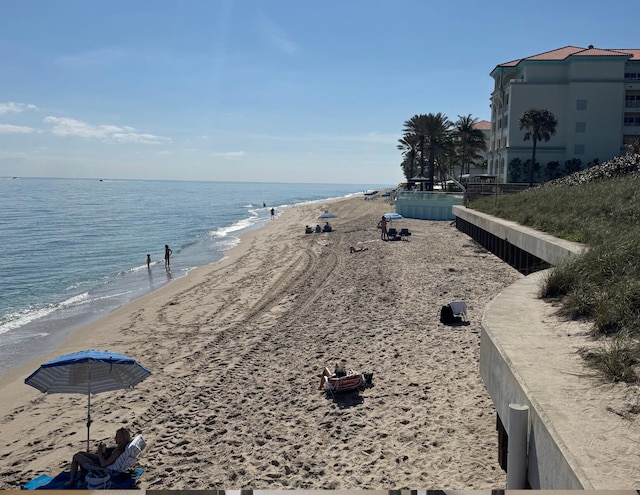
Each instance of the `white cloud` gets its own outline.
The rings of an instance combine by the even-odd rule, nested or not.
[[[81,121],[69,118],[48,116],[43,119],[43,123],[51,125],[51,131],[54,135],[66,137],[71,136],[93,139],[109,142],[152,144],[170,143],[171,139],[146,133],[140,133],[134,128],[126,126],[104,125],[94,125]]]
[[[243,134],[243,137],[253,140],[280,141],[301,142],[343,142],[389,144],[395,145],[401,136],[400,134],[385,134],[374,132],[363,134],[328,134],[320,133],[290,134],[274,135],[253,133]]]
[[[285,32],[266,17],[263,12],[259,20],[259,28],[264,40],[281,51],[289,55],[295,55],[299,50],[299,46],[287,36]]]
[[[243,158],[246,154],[246,152],[244,151],[231,151],[227,152],[220,152],[212,153],[212,156],[218,157],[222,157],[228,159],[239,159]]]
[[[23,112],[29,110],[37,110],[37,107],[35,105],[22,103],[8,102],[4,103],[0,102],[0,115],[8,113],[18,113]]]
[[[59,57],[53,61],[54,64],[59,65],[76,66],[80,67],[89,66],[100,66],[123,56],[123,51],[118,48],[104,48],[106,49],[101,49],[79,53],[74,55],[67,55]]]
[[[25,134],[35,132],[35,129],[27,126],[22,126],[7,124],[0,124],[0,134]]]

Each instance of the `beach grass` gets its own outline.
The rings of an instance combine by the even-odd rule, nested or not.
[[[557,299],[561,302],[560,314],[573,319],[593,322],[592,337],[597,338],[610,338],[600,351],[585,354],[588,362],[601,371],[603,376],[612,381],[639,381],[636,373],[629,372],[640,362],[640,247],[640,154],[630,153],[624,156],[539,187],[529,189],[521,193],[480,199],[469,204],[470,208],[513,221],[567,240],[585,243],[588,247],[584,254],[552,268],[541,289],[541,297]]]

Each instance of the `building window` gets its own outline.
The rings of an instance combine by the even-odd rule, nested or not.
[[[640,117],[636,117],[626,116],[624,118],[624,125],[627,126],[640,126]]]
[[[633,81],[640,80],[640,73],[625,73],[624,76],[625,80],[629,80]]]
[[[576,101],[576,110],[582,111],[587,110],[587,100],[585,99],[579,99],[577,100]]]
[[[625,107],[630,108],[640,108],[640,95],[635,95],[631,94],[633,95],[626,95],[625,98]]]
[[[585,133],[586,131],[586,122],[576,122],[575,125],[575,132],[578,133]]]
[[[579,155],[584,155],[585,153],[585,145],[583,144],[575,144],[574,147],[574,154],[578,156]]]

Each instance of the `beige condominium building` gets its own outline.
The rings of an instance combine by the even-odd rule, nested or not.
[[[558,161],[561,167],[569,160],[579,158],[583,167],[596,159],[603,162],[622,154],[628,141],[640,138],[640,49],[603,49],[590,46],[586,48],[568,46],[562,48],[500,64],[490,74],[494,81],[494,89],[491,95],[491,125],[487,159],[487,172],[497,176],[498,182],[510,182],[509,167],[510,161],[518,157],[523,163],[531,158],[532,141],[524,141],[525,131],[519,129],[519,120],[523,113],[532,108],[550,110],[558,119],[556,134],[548,141],[537,142],[536,160],[543,168],[548,162]]]

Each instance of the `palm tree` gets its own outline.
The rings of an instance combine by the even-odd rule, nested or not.
[[[520,130],[527,129],[523,140],[528,141],[530,138],[533,142],[531,163],[529,169],[529,186],[532,187],[533,183],[537,142],[542,140],[549,141],[552,135],[556,134],[556,129],[558,122],[556,117],[551,111],[547,110],[529,109],[523,113],[519,121],[519,126]]]
[[[409,179],[415,175],[415,160],[418,155],[418,141],[415,136],[407,134],[398,140],[397,148],[403,152],[404,159],[403,162],[403,168],[405,171],[406,178]]]
[[[420,175],[424,175],[424,149],[426,138],[426,115],[422,114],[418,115],[415,115],[404,123],[404,139],[415,143],[419,158],[420,168]]]
[[[429,152],[429,190],[433,190],[434,183],[435,167],[436,158],[442,151],[446,149],[450,140],[450,130],[453,124],[444,114],[440,113],[434,114],[430,113],[424,117],[425,137]]]
[[[469,173],[470,165],[477,162],[482,159],[482,152],[486,151],[487,147],[483,132],[476,128],[477,120],[470,115],[464,116],[458,115],[458,121],[455,122],[454,135],[454,140],[458,158],[459,156],[461,167],[459,180],[462,181],[462,176],[465,172]]]

